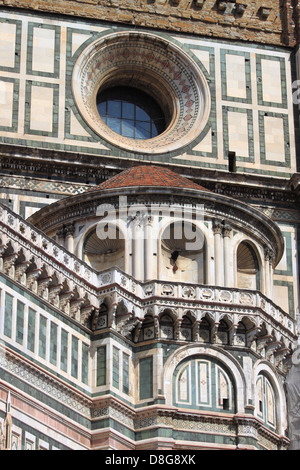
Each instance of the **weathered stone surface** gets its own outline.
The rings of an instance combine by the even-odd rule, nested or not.
[[[230,1],[222,2],[214,0],[206,0],[202,3],[194,0],[180,0],[176,1],[162,0],[122,0],[112,0],[105,2],[98,0],[0,0],[0,6],[64,14],[108,21],[158,28],[168,31],[179,31],[199,35],[236,39],[237,33],[240,40],[260,42],[268,44],[294,46],[299,42],[299,2],[288,0],[274,2],[274,0],[254,0],[243,3]]]

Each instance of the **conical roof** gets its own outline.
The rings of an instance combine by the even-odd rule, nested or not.
[[[115,189],[127,187],[159,187],[180,188],[184,188],[198,190],[207,190],[201,186],[187,178],[182,176],[167,168],[150,165],[144,165],[140,166],[136,166],[125,170],[97,186],[92,190],[101,190]]]

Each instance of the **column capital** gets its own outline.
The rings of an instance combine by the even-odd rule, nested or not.
[[[229,224],[225,223],[223,229],[223,235],[224,239],[226,237],[230,237],[232,232],[232,228]]]
[[[223,225],[221,221],[216,219],[216,220],[213,221],[213,227],[212,227],[214,235],[221,234],[222,234],[223,229]]]
[[[271,262],[269,263],[273,263],[275,259],[275,254],[273,249],[268,247],[265,247],[264,250],[264,254],[265,260]]]

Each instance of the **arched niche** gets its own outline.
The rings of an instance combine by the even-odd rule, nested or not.
[[[236,409],[234,382],[230,371],[219,361],[215,358],[201,355],[187,358],[177,365],[174,371],[173,384],[173,405],[182,408],[197,409],[223,412],[228,413],[235,413]]]
[[[258,290],[260,289],[261,280],[260,265],[259,258],[256,249],[250,242],[244,241],[239,244],[237,251],[237,287],[245,289]]]
[[[261,372],[258,376],[256,382],[256,391],[255,395],[256,399],[256,414],[264,423],[268,427],[275,431],[277,427],[276,399],[275,395],[275,391],[271,383],[266,374]]]
[[[99,233],[95,227],[85,237],[82,248],[82,259],[98,271],[102,271],[116,266],[125,271],[125,241],[121,231],[116,227],[107,238],[99,237]]]
[[[170,281],[202,284],[205,283],[205,240],[202,231],[193,223],[185,221],[176,221],[168,225],[163,231],[161,239],[161,262],[160,271],[162,279]]]

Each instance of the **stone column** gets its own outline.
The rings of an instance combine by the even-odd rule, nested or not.
[[[132,228],[132,274],[135,279],[140,281],[144,280],[144,237],[144,228],[140,223],[135,222]]]
[[[59,244],[63,246],[64,246],[64,227],[60,227],[62,228],[60,229],[56,232],[57,242]]]
[[[74,253],[74,236],[75,228],[73,223],[72,223],[65,225],[65,247],[70,253]]]
[[[231,245],[230,241],[231,239],[232,229],[230,225],[226,224],[225,223],[223,232],[224,242],[224,286],[227,287],[233,287],[233,273],[234,275],[233,259],[231,251]]]
[[[154,278],[153,272],[154,266],[154,262],[156,262],[156,257],[154,261],[153,255],[156,251],[156,245],[154,244],[155,240],[153,240],[153,221],[151,217],[148,217],[144,227],[144,281],[150,280]]]
[[[223,251],[223,245],[222,234],[223,226],[221,222],[216,219],[213,224],[214,242],[214,249],[215,271],[215,286],[223,286],[224,282],[224,274]]]
[[[267,247],[266,247],[264,252],[265,256],[265,277],[264,275],[265,281],[265,295],[270,299],[272,299],[273,287],[273,269],[274,255],[275,257],[273,250]]]

